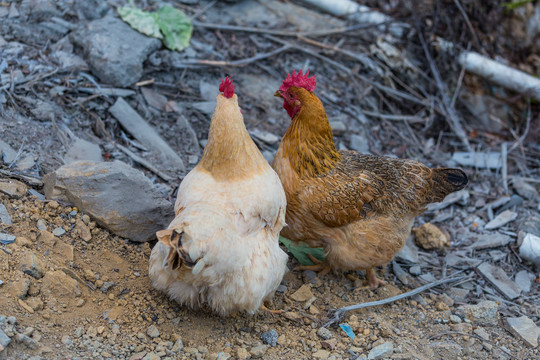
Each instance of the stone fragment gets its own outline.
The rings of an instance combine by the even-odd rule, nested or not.
[[[31,251],[25,251],[21,257],[20,265],[20,269],[26,274],[31,276],[36,279],[42,278],[45,270],[45,265],[43,261],[36,254]]]
[[[477,240],[469,247],[473,249],[479,250],[497,247],[505,246],[511,242],[512,240],[510,236],[498,233],[492,234],[487,234],[479,236]]]
[[[13,198],[17,199],[23,197],[27,193],[28,189],[26,185],[16,180],[10,179],[0,179],[0,192],[1,192]]]
[[[143,63],[149,54],[158,49],[161,45],[159,40],[145,36],[135,30],[118,18],[108,16],[101,19],[95,20],[84,25],[72,34],[72,38],[77,45],[82,47],[88,63],[93,72],[99,77],[102,82],[121,87],[130,86],[141,78],[143,70]]]
[[[540,336],[540,329],[531,319],[524,315],[517,318],[506,318],[506,324],[510,332],[524,341],[530,346],[534,348],[538,346],[538,339]]]
[[[388,358],[393,354],[394,350],[394,345],[390,342],[386,342],[371,349],[368,355],[368,360],[384,359]]]
[[[272,329],[268,331],[261,334],[261,340],[262,340],[264,344],[269,345],[273,347],[277,345],[277,340],[279,336],[276,330]]]
[[[13,225],[11,217],[7,209],[4,204],[0,204],[0,223],[1,223],[8,225]]]
[[[493,230],[501,227],[513,221],[517,218],[518,214],[517,213],[510,210],[505,210],[485,225],[485,229],[488,230]]]
[[[293,300],[300,302],[304,302],[309,300],[310,299],[314,296],[309,286],[305,284],[304,284],[294,293],[290,296]]]
[[[158,329],[155,325],[150,325],[147,330],[147,335],[152,338],[156,338],[160,336],[160,333]]]
[[[535,278],[534,274],[532,274],[525,270],[521,270],[516,274],[515,278],[515,282],[522,291],[526,294],[531,290],[531,281]]]
[[[481,274],[507,298],[510,300],[512,300],[520,296],[521,290],[506,274],[503,269],[491,265],[487,263],[482,263],[478,268]]]
[[[328,340],[332,338],[333,336],[331,331],[326,328],[322,327],[318,329],[317,334],[318,336],[324,340]]]
[[[263,357],[266,353],[268,349],[268,346],[266,345],[261,345],[253,347],[250,350],[251,358],[255,359],[259,358],[263,358]]]

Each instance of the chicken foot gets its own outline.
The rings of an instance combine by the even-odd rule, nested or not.
[[[380,286],[385,285],[388,283],[387,282],[383,280],[378,278],[373,269],[374,268],[370,268],[367,272],[367,280],[370,290],[374,290],[378,288]]]
[[[322,261],[316,258],[312,255],[311,254],[307,254],[307,255],[314,264],[315,265],[302,265],[297,268],[300,270],[311,270],[319,273],[320,276],[323,276],[329,273],[331,269],[330,265],[324,260]]]
[[[259,309],[261,311],[265,311],[275,315],[279,315],[283,313],[285,311],[283,310],[273,310],[266,307],[263,303]]]

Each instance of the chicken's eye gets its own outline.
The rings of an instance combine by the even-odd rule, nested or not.
[[[293,99],[292,98],[295,96],[293,94],[289,94],[289,98]]]

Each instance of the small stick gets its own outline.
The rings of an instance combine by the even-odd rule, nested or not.
[[[145,167],[154,173],[162,179],[167,182],[171,182],[175,179],[165,174],[156,168],[148,161],[140,157],[122,145],[118,144],[116,144],[117,149],[118,148],[127,155],[134,161]]]
[[[327,327],[339,321],[346,312],[347,312],[364,308],[382,305],[390,303],[409,297],[413,296],[434,287],[447,283],[461,280],[465,278],[465,276],[443,279],[427,284],[405,293],[392,297],[380,300],[359,304],[349,306],[341,308],[336,310],[333,317],[330,321],[323,325],[323,327]]]
[[[503,188],[505,192],[506,195],[508,195],[508,181],[507,160],[508,148],[506,142],[503,142],[501,146],[501,150],[502,168],[501,173],[502,171],[503,184]]]
[[[464,18],[465,21],[472,35],[477,46],[480,47],[480,42],[478,37],[471,23],[467,14],[459,1],[460,0],[454,0],[454,2],[456,6]]]
[[[487,340],[475,334],[469,334],[456,331],[450,331],[434,335],[428,338],[428,340],[433,340],[431,339],[439,338],[443,336],[456,334],[457,335],[461,335],[475,338],[479,340],[487,343],[497,348],[512,358],[519,360],[519,359],[503,348],[493,342],[489,340]]]
[[[230,61],[201,60],[190,60],[186,61],[179,65],[174,66],[177,68],[188,67],[195,65],[218,66],[243,66],[259,60],[274,56],[291,48],[292,47],[288,45],[284,45],[284,46],[269,52],[256,55],[252,57],[238,60]]]

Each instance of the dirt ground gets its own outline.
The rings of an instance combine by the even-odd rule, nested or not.
[[[0,155],[0,183],[20,181],[24,190],[12,196],[0,190],[0,205],[4,205],[13,223],[0,222],[1,233],[15,236],[15,242],[0,245],[0,329],[12,340],[0,353],[0,359],[317,359],[539,359],[539,351],[508,330],[505,319],[525,316],[540,324],[540,269],[520,258],[518,242],[524,233],[540,234],[538,187],[540,171],[540,104],[465,72],[454,61],[457,54],[440,52],[439,39],[444,38],[462,50],[468,48],[538,76],[540,69],[540,35],[531,36],[532,21],[540,14],[538,1],[508,12],[500,1],[487,4],[473,0],[425,2],[361,1],[408,24],[412,30],[405,38],[390,40],[375,28],[316,35],[321,29],[342,29],[352,24],[345,19],[331,16],[293,1],[174,1],[175,5],[201,23],[194,30],[191,47],[180,53],[158,48],[142,61],[141,84],[113,87],[133,91],[123,99],[144,118],[185,162],[185,172],[166,165],[159,154],[143,146],[108,111],[118,98],[101,92],[112,87],[87,64],[65,67],[61,61],[74,57],[88,62],[84,49],[72,37],[78,27],[114,11],[127,1],[28,0],[0,2],[0,139],[17,153],[14,163],[5,163]],[[152,243],[137,244],[113,234],[77,207],[43,198],[42,177],[64,164],[72,141],[78,137],[99,146],[98,156],[105,161],[120,160],[143,172],[170,202],[184,175],[197,164],[206,141],[216,88],[224,75],[232,75],[247,126],[266,159],[271,159],[290,121],[273,94],[288,71],[309,67],[317,76],[317,91],[330,118],[338,148],[419,160],[431,166],[463,166],[471,182],[454,200],[417,218],[415,227],[431,221],[448,236],[451,245],[427,251],[411,245],[417,255],[413,263],[401,256],[379,272],[389,283],[374,292],[364,287],[363,273],[322,275],[297,270],[298,262],[290,256],[289,269],[270,307],[282,314],[262,313],[221,318],[205,310],[183,308],[153,289],[148,278],[148,260]],[[469,150],[449,124],[444,97],[451,97],[471,148],[479,152],[500,154],[504,146],[508,151],[504,169],[456,165],[452,153]],[[465,276],[461,281],[440,286],[404,300],[347,313],[339,323],[350,325],[354,339],[339,326],[323,327],[337,308],[392,297],[432,281],[453,276]],[[510,301],[477,270],[481,262],[496,266],[516,282],[519,271],[530,277],[529,288]],[[483,226],[506,209],[517,215],[514,221],[489,232]],[[485,234],[508,237],[508,243],[475,249],[473,244]],[[117,147],[124,146],[172,179],[167,181]],[[426,39],[433,58],[431,65],[417,36],[419,31]],[[442,92],[433,78],[433,63],[448,87]],[[162,1],[134,1],[141,8],[154,11]],[[211,28],[217,24],[235,25],[249,29]],[[282,47],[290,46],[272,56],[257,58]],[[274,32],[302,32],[304,38]],[[199,60],[228,63],[209,66]],[[260,34],[252,28],[271,29]]]
[[[330,339],[325,340],[316,333],[327,318],[329,311],[339,307],[394,296],[409,289],[394,283],[392,274],[386,273],[389,284],[373,292],[361,286],[361,281],[334,274],[309,279],[296,269],[286,275],[284,282],[286,290],[276,294],[271,308],[286,311],[279,315],[263,312],[253,316],[239,315],[227,318],[218,317],[204,310],[192,310],[181,307],[151,287],[147,269],[150,247],[148,243],[138,245],[112,235],[84,217],[74,208],[30,197],[14,200],[1,194],[0,201],[16,214],[10,232],[17,235],[17,240],[0,251],[0,277],[4,282],[0,304],[2,314],[16,317],[15,327],[33,340],[8,346],[0,355],[4,359],[28,359],[35,355],[47,359],[104,358],[132,359],[183,358],[212,359],[257,357],[256,348],[262,345],[261,334],[274,329],[278,334],[276,346],[263,346],[264,359],[318,359],[323,358],[346,359],[367,355],[373,347],[388,342],[394,345],[393,359],[509,359],[499,346],[519,359],[535,359],[536,355],[502,327],[451,319],[459,304],[447,296],[430,294],[348,314],[343,321],[349,324],[357,335],[353,341],[341,328],[330,328]],[[45,277],[38,279],[25,275],[28,254],[33,254]],[[293,294],[305,283],[316,299],[306,306],[307,300],[295,301]],[[91,233],[91,239],[83,241],[77,222],[85,224]],[[489,335],[489,342],[480,341],[475,334],[480,327]],[[24,302],[18,299],[24,282],[29,282]],[[62,237],[55,236],[50,232],[59,227],[67,231]],[[157,327],[158,337],[148,331],[151,326]],[[293,269],[299,264],[290,259],[288,268]],[[44,222],[46,229],[38,230],[37,221]],[[175,347],[179,338],[184,348]]]

